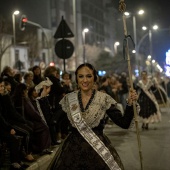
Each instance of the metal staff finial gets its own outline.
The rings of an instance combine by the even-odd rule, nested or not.
[[[130,60],[129,51],[128,42],[128,38],[130,38],[135,47],[134,41],[133,43],[133,40],[130,35],[127,35],[126,18],[124,14],[124,13],[126,9],[126,5],[124,1],[125,0],[120,0],[119,3],[119,10],[122,14],[123,23],[124,31],[125,38],[124,39],[123,47],[124,57],[127,57],[128,67],[129,76],[130,84],[130,88],[133,89],[134,89],[133,87],[133,83],[132,76]],[[136,106],[136,102],[134,100],[133,102],[133,107],[135,120],[135,124],[137,137],[139,153],[140,160],[141,170],[143,170],[143,162],[141,146],[141,141],[139,131],[138,122],[138,118]]]

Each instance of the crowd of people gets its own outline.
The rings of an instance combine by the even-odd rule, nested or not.
[[[76,160],[75,167],[72,164],[72,170],[77,167],[93,170],[87,167],[94,165],[94,160],[98,160],[99,164],[94,168],[101,169],[107,169],[113,166],[117,167],[123,170],[123,165],[115,149],[111,147],[104,136],[102,131],[109,117],[114,123],[123,128],[128,128],[133,118],[133,110],[131,105],[134,100],[138,103],[140,107],[139,116],[142,120],[142,130],[149,130],[148,124],[161,121],[160,104],[166,105],[170,96],[170,79],[167,77],[163,79],[158,72],[150,79],[146,71],[142,71],[141,76],[139,80],[134,80],[134,90],[130,91],[130,85],[128,76],[124,71],[120,74],[115,74],[99,77],[93,66],[87,63],[79,66],[75,73],[75,81],[72,80],[72,75],[68,72],[63,72],[61,76],[60,69],[54,66],[49,66],[42,71],[40,67],[36,65],[31,68],[24,74],[15,71],[9,66],[4,67],[0,79],[0,143],[6,142],[10,150],[11,164],[11,168],[16,169],[23,169],[27,167],[22,160],[31,162],[35,161],[34,153],[42,155],[52,153],[51,146],[60,145],[64,140],[64,145],[62,146],[50,167],[52,169],[70,169],[71,163]],[[77,98],[82,116],[86,121],[88,129],[93,129],[97,137],[93,134],[94,139],[100,138],[100,141],[107,151],[113,163],[106,163],[106,158],[102,157],[100,151],[95,149],[91,151],[90,146],[94,147],[92,143],[86,139],[85,133],[82,139],[81,129],[74,121],[69,108],[69,94],[74,94],[76,91]],[[82,153],[81,160],[80,159],[79,153]],[[90,151],[91,157],[88,156]],[[88,133],[92,133],[90,130]]]

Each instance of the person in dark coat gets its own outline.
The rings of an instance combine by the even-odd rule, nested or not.
[[[50,66],[46,68],[44,72],[44,78],[47,77],[48,77],[53,84],[51,86],[51,90],[48,97],[49,102],[51,107],[54,114],[54,118],[56,122],[57,138],[57,144],[60,143],[61,143],[61,130],[66,131],[62,129],[62,124],[61,126],[63,119],[62,121],[61,113],[62,115],[61,106],[60,107],[59,102],[63,97],[65,94],[64,88],[61,86],[60,77],[60,70],[54,66]],[[63,133],[65,133],[64,131]]]
[[[1,76],[5,82],[6,81],[9,82],[11,85],[11,93],[10,94],[12,95],[18,83],[15,79],[14,76],[14,72],[11,67],[7,66],[6,65],[2,71]]]
[[[28,91],[27,87],[23,82],[16,87],[14,94],[12,98],[14,105],[19,114],[21,114],[28,122],[32,123],[33,133],[32,149],[34,153],[41,153],[39,154],[52,153],[49,151],[51,144],[50,134],[48,126],[45,121],[44,121],[40,115],[40,113],[35,109],[30,100],[28,96]]]
[[[25,123],[24,120],[20,119],[20,116],[17,116],[14,111],[10,110],[11,108],[11,103],[10,103],[8,95],[4,95],[5,90],[4,89],[4,82],[2,78],[0,78],[0,141],[3,142],[7,143],[7,147],[9,147],[10,151],[10,157],[11,165],[11,169],[23,169],[23,165],[24,166],[21,161],[20,148],[20,144],[18,139],[16,135],[18,135],[18,134],[15,130],[11,121],[13,118],[14,120],[18,119],[18,122],[22,122]]]
[[[36,86],[29,89],[28,94],[29,97],[36,110],[40,112],[44,118],[49,128],[51,139],[51,143],[52,145],[56,145],[57,143],[56,134],[57,134],[55,126],[55,119],[53,119],[54,113],[53,113],[51,108],[50,105],[47,95],[48,95],[51,89],[52,82],[48,79],[43,81]]]
[[[36,65],[32,67],[32,71],[34,76],[33,77],[33,81],[35,85],[37,85],[44,80],[41,74],[41,68],[37,65]]]

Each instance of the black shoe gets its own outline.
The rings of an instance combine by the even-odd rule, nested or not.
[[[46,149],[42,151],[40,155],[42,156],[43,155],[48,154],[52,154],[54,152],[52,150]]]
[[[54,141],[51,145],[53,146],[62,144],[61,143],[59,140],[59,142],[57,141],[55,143]]]
[[[146,124],[145,129],[148,130],[149,128],[148,129],[148,124]]]
[[[26,169],[30,166],[29,165],[22,162],[20,164],[22,168],[22,169]]]
[[[145,124],[143,122],[142,126],[142,129],[145,129]]]

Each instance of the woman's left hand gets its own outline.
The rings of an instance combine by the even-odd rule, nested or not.
[[[133,103],[133,101],[137,101],[138,100],[138,96],[136,92],[136,90],[132,89],[134,90],[130,89],[129,92],[128,98],[127,101],[128,105],[132,105]]]
[[[43,89],[43,91],[41,93],[41,97],[44,97],[48,95],[51,89],[51,86],[45,86],[44,84]]]

